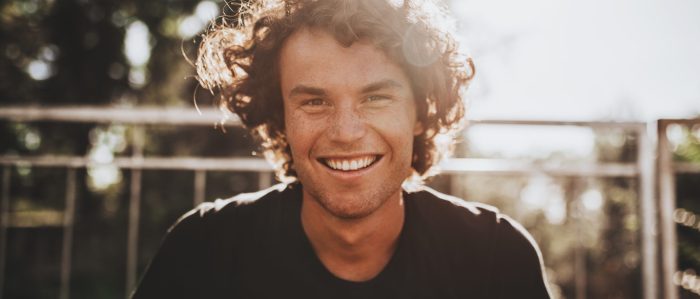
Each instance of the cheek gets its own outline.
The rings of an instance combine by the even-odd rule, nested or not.
[[[395,136],[400,136],[404,140],[408,140],[411,145],[412,141],[416,127],[416,122],[417,124],[415,113],[416,115],[415,109],[411,106],[406,107],[399,113],[393,115],[387,122],[394,132]]]
[[[391,117],[383,117],[381,122],[376,122],[374,126],[380,133],[397,154],[410,156],[412,153],[413,141],[414,137],[415,119],[412,114],[407,113],[405,114],[392,114]]]
[[[296,161],[306,158],[313,145],[314,136],[316,134],[313,124],[310,124],[307,120],[292,113],[285,113],[285,128],[287,140],[292,152],[292,155]]]
[[[406,108],[405,115],[401,123],[400,128],[402,135],[401,141],[403,145],[402,148],[404,156],[408,159],[408,163],[410,164],[412,160],[413,152],[413,146],[418,124],[416,117],[416,112],[415,107],[411,105],[411,106]]]

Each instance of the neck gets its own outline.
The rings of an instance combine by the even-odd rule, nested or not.
[[[386,265],[393,255],[404,223],[404,210],[402,194],[400,190],[384,202],[381,207],[365,217],[354,219],[341,219],[329,213],[314,199],[304,191],[301,215],[303,228],[316,254],[329,271],[340,278],[352,281],[366,281],[376,276]]]

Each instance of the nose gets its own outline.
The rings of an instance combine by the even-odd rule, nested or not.
[[[343,105],[341,106],[337,106],[330,120],[331,123],[327,132],[328,138],[332,141],[340,143],[352,143],[362,138],[366,133],[366,126],[365,121],[352,105]]]

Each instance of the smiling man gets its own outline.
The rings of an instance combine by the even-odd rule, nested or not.
[[[132,298],[549,298],[539,251],[529,234],[512,220],[492,208],[441,194],[417,183],[430,176],[432,167],[448,152],[435,143],[436,136],[456,133],[465,112],[460,94],[475,73],[470,60],[463,58],[445,25],[444,9],[431,1],[341,0],[291,1],[259,1],[242,5],[237,25],[215,27],[203,39],[197,64],[199,79],[204,87],[219,91],[222,106],[239,116],[242,122],[261,140],[263,151],[284,183],[262,191],[202,205],[181,217],[168,233]]]

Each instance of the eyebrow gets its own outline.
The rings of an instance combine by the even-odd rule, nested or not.
[[[371,83],[363,87],[361,90],[362,93],[368,93],[384,89],[397,88],[401,88],[404,86],[402,84],[394,80],[390,79],[385,79],[375,82]],[[289,95],[291,97],[300,94],[305,94],[319,96],[324,96],[327,94],[325,90],[321,88],[310,86],[300,84],[295,86],[290,92]]]
[[[325,90],[321,88],[314,87],[303,85],[297,85],[290,91],[289,95],[290,97],[294,96],[298,94],[307,94],[319,96],[325,96],[326,94]]]
[[[402,88],[403,86],[402,84],[394,80],[390,79],[385,79],[370,84],[365,86],[362,90],[362,93],[368,93],[384,89],[398,88]]]

